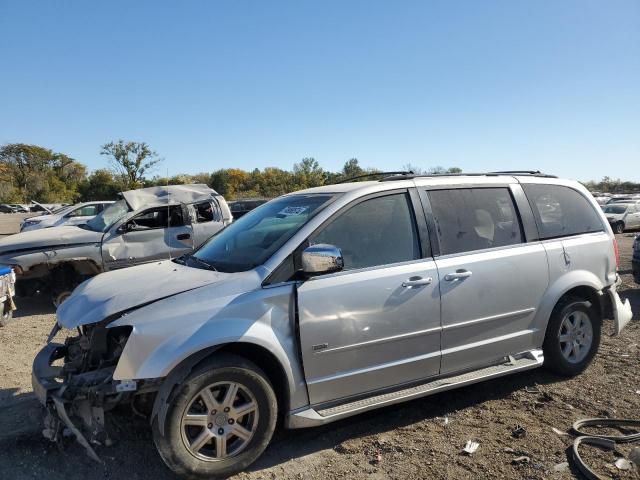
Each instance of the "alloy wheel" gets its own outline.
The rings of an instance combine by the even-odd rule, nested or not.
[[[569,362],[573,364],[580,363],[589,354],[593,341],[593,328],[589,317],[584,311],[576,310],[567,314],[562,320],[558,334],[558,339],[560,346],[560,350],[564,358]]]
[[[254,395],[246,386],[236,382],[228,381],[215,383],[204,388],[193,397],[184,411],[181,420],[181,427],[182,439],[187,450],[198,459],[206,461],[218,461],[238,455],[246,448],[256,431],[258,424],[258,405]]]

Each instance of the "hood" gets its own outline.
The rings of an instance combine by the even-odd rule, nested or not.
[[[168,260],[150,264],[118,270],[101,274],[88,280],[75,289],[73,293],[57,310],[58,325],[71,329],[83,325],[99,322],[110,316],[136,307],[192,289],[219,282],[234,275],[184,266]]]
[[[0,239],[0,255],[22,250],[43,249],[53,249],[57,247],[82,244],[97,243],[101,241],[103,233],[84,229],[76,226],[62,226],[23,232]]]
[[[46,215],[42,215],[30,217],[23,219],[23,222],[34,220],[39,221],[45,221],[53,219],[57,219],[58,215],[48,214],[44,214]]]

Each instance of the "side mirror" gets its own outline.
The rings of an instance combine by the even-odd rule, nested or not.
[[[328,244],[318,244],[307,247],[302,253],[302,267],[303,273],[311,275],[330,273],[340,271],[344,268],[344,261],[342,252],[338,247]]]
[[[128,232],[132,230],[132,224],[127,222],[125,222],[117,228],[116,232],[119,234],[123,234]]]

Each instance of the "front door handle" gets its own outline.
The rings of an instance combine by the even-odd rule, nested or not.
[[[178,240],[186,240],[190,238],[190,234],[188,233],[184,233],[182,234],[178,234],[177,237]]]
[[[468,270],[462,269],[458,269],[460,270],[456,270],[456,272],[447,274],[444,276],[445,281],[449,281],[449,282],[457,280],[461,280],[472,276],[472,272]]]
[[[422,278],[424,277],[414,276],[416,277],[411,277],[407,280],[402,283],[402,286],[406,288],[423,286],[431,284],[433,280],[432,277]]]

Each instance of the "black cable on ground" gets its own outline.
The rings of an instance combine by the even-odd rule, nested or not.
[[[610,450],[615,449],[617,443],[633,443],[640,442],[640,431],[636,433],[625,435],[606,435],[588,434],[580,430],[585,427],[634,427],[640,430],[640,420],[626,419],[591,418],[578,420],[573,425],[573,431],[579,436],[575,440],[572,447],[573,457],[577,467],[584,476],[590,480],[606,480],[598,475],[586,465],[580,456],[578,451],[580,444],[588,444],[598,446]]]

